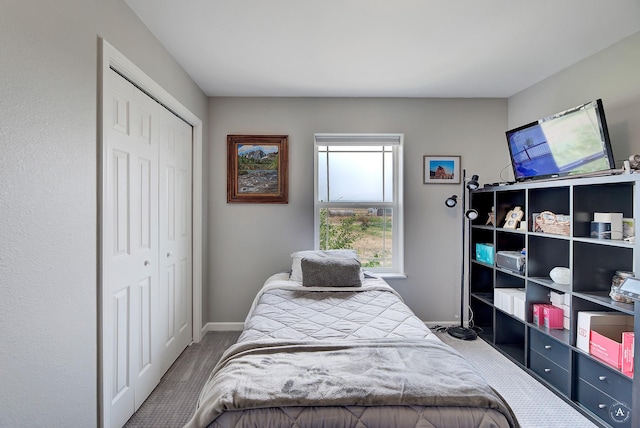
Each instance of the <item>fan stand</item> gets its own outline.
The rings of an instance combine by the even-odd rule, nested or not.
[[[463,340],[474,340],[477,338],[477,334],[473,329],[464,327],[464,314],[465,264],[465,235],[467,218],[466,215],[466,198],[467,188],[465,187],[466,175],[466,170],[463,168],[462,175],[462,211],[461,234],[462,238],[461,259],[460,303],[460,325],[447,328],[447,333],[453,337]],[[477,180],[477,176],[475,176],[471,179]]]

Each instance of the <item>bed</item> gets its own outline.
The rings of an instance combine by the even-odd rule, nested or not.
[[[292,253],[292,271],[273,275],[267,279],[255,298],[237,343],[228,349],[215,367],[200,394],[195,413],[186,427],[429,427],[518,427],[518,423],[508,404],[486,382],[473,366],[456,351],[444,343],[424,325],[403,301],[397,292],[379,277],[364,274],[357,259],[349,252],[308,252]]]

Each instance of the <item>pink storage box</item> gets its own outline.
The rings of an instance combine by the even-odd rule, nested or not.
[[[544,306],[547,306],[544,304],[539,304],[537,303],[532,305],[533,320],[532,322],[537,325],[539,326],[543,326],[544,324],[544,315],[543,310]]]
[[[628,376],[633,377],[634,367],[634,332],[622,332],[622,372]]]
[[[544,319],[544,326],[551,329],[564,329],[564,313],[562,309],[558,307],[551,305],[546,305],[543,307]]]
[[[618,369],[622,369],[622,341],[623,333],[633,331],[633,317],[629,317],[628,325],[608,325],[592,326],[590,338],[589,349],[589,353]]]

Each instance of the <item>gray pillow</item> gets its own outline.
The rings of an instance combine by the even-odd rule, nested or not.
[[[303,277],[302,282],[303,286],[312,287],[358,287],[362,285],[360,274],[361,268],[360,262],[354,258],[302,258],[301,265]]]
[[[357,259],[357,252],[352,249],[337,249],[333,250],[307,250],[297,251],[291,254],[292,260],[292,268],[290,276],[290,280],[293,281],[302,282],[303,280],[302,276],[301,263],[302,258],[353,258]]]

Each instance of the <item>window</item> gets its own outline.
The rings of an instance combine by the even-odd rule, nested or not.
[[[402,177],[402,134],[315,134],[315,192],[314,205],[315,249],[329,249],[352,248],[357,251],[363,267],[387,277],[394,276],[404,276],[403,249]]]

